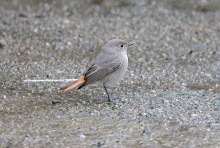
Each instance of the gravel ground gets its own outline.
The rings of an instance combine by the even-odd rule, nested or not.
[[[169,0],[162,2],[158,0],[121,0],[117,1],[103,0],[78,0],[74,1],[68,0],[61,1],[17,0],[10,1],[2,0],[0,7],[0,128],[0,147],[131,147],[220,147],[220,22],[220,4],[218,0],[212,0],[208,2],[203,0],[184,0],[180,2]],[[78,78],[95,57],[105,43],[114,38],[119,38],[129,41],[135,41],[137,44],[128,50],[129,62],[129,68],[124,78],[117,87],[110,89],[113,96],[122,98],[119,102],[115,104],[106,102],[106,95],[102,87],[93,85],[81,90],[72,90],[66,93],[59,92],[59,88],[65,85],[64,83],[21,83],[26,79],[57,79]]]

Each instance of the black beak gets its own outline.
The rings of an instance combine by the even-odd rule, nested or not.
[[[130,46],[134,45],[134,43],[128,43],[128,46]]]

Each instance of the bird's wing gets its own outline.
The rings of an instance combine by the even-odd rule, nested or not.
[[[94,64],[90,66],[86,72],[84,74],[85,83],[82,84],[78,89],[79,89],[87,85],[100,80],[104,77],[111,73],[115,71],[121,66],[121,62],[112,62],[110,63],[102,64],[101,66],[99,65]]]

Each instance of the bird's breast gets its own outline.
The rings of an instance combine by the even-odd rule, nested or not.
[[[121,63],[120,67],[115,71],[107,76],[105,80],[105,84],[108,85],[114,85],[121,80],[127,70],[128,64],[128,59],[127,54],[121,54],[120,56],[121,60],[120,58]]]

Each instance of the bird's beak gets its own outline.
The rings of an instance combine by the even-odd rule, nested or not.
[[[127,44],[129,45],[127,46],[131,46],[135,44],[131,42]]]

